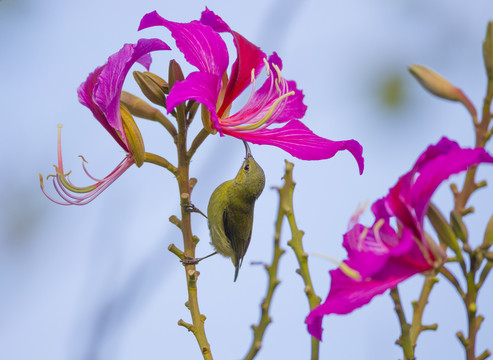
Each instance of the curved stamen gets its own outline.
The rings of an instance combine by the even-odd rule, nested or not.
[[[262,119],[257,122],[256,123],[245,126],[237,126],[236,125],[235,130],[242,131],[247,131],[254,130],[259,128],[267,122],[272,116],[277,107],[281,101],[289,96],[295,95],[295,91],[291,91],[291,92],[284,94],[274,101],[274,102],[267,113],[266,113]]]
[[[355,280],[362,280],[362,277],[360,273],[356,270],[348,266],[347,264],[325,254],[317,253],[312,253],[312,255],[325,259],[333,263],[338,266],[341,271],[347,276]]]
[[[40,173],[40,183],[43,193],[52,201],[58,204],[65,205],[84,205],[92,201],[125,172],[128,168],[134,164],[134,160],[128,155],[111,173],[99,182],[93,185],[83,188],[74,186],[67,178],[68,174],[61,176],[58,170],[56,175],[50,175],[46,178],[52,177],[55,190],[63,201],[58,200],[49,195],[45,190],[42,177]]]
[[[55,174],[47,176],[47,179],[53,178],[52,181],[54,188],[61,200],[55,198],[47,193],[43,181],[43,176],[39,173],[41,190],[47,198],[56,203],[62,205],[84,205],[92,201],[117,179],[131,166],[136,162],[130,154],[129,154],[116,166],[114,170],[103,179],[98,179],[90,174],[85,165],[87,162],[81,154],[82,166],[87,176],[97,183],[84,187],[78,187],[73,184],[68,177],[71,173],[71,171],[65,174],[63,170],[63,163],[61,147],[61,131],[62,125],[58,124],[57,146],[58,166],[54,165],[55,170]]]
[[[267,76],[269,76],[270,78],[271,73],[270,69],[270,65],[266,58],[263,58],[263,63],[264,61]]]
[[[363,231],[359,234],[358,239],[358,251],[361,251],[363,247],[363,243],[369,231],[369,228],[365,227],[364,227]]]
[[[373,227],[373,231],[374,235],[377,245],[379,245],[382,247],[387,247],[386,246],[382,240],[379,232],[382,226],[384,225],[385,221],[384,219],[379,219],[375,224]]]
[[[226,126],[234,126],[238,124],[243,124],[251,122],[251,120],[257,118],[262,112],[275,95],[274,94],[273,88],[275,88],[275,81],[274,74],[270,70],[269,65],[266,59],[263,60],[267,64],[266,71],[269,77],[269,79],[265,81],[270,81],[270,84],[268,92],[260,98],[256,104],[252,104],[254,97],[255,93],[255,89],[253,88],[249,99],[245,105],[236,114],[225,119],[220,119],[221,125]],[[255,110],[253,114],[251,110]]]

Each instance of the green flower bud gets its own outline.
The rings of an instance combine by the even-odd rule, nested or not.
[[[465,106],[471,115],[475,117],[477,114],[476,110],[473,105],[463,91],[455,86],[443,77],[429,68],[419,65],[413,65],[409,67],[410,74],[411,73],[425,89],[434,95],[444,99],[460,102]]]
[[[134,95],[124,91],[122,91],[120,99],[121,104],[123,104],[132,115],[145,119],[156,121],[162,115],[160,111],[150,105],[145,101]]]
[[[457,238],[453,230],[439,210],[432,204],[430,203],[427,213],[427,216],[436,232],[440,241],[446,245],[453,250],[456,254],[460,254],[461,250],[458,243]]]
[[[163,91],[166,95],[169,94],[169,84],[163,79],[157,75],[151,72],[144,72],[144,74],[160,87],[161,87]]]
[[[176,81],[182,81],[184,80],[184,76],[180,66],[175,60],[171,60],[169,64],[169,73],[168,77],[169,85],[169,89],[171,89],[174,85]]]
[[[484,235],[483,244],[484,247],[489,248],[492,244],[493,246],[493,216],[492,216],[489,221],[486,228]]]
[[[166,108],[166,91],[168,91],[167,83],[156,75],[148,72],[143,73],[138,71],[134,71],[133,75],[138,85],[145,96],[152,102],[157,105],[162,106]]]
[[[493,21],[490,21],[487,26],[487,29],[485,39],[483,43],[483,56],[486,72],[489,80],[493,80]]]
[[[135,122],[132,116],[125,106],[120,105],[120,109],[122,121],[125,133],[127,140],[129,146],[134,160],[137,167],[141,167],[143,165],[145,156],[145,149],[143,140],[140,131]]]
[[[462,216],[458,213],[454,211],[453,210],[450,217],[452,228],[457,237],[461,239],[464,243],[468,241],[468,234],[467,229],[465,225],[462,220]]]

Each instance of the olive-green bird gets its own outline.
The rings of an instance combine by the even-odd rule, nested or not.
[[[246,151],[246,156],[241,168],[234,179],[225,182],[218,186],[213,193],[209,201],[207,212],[208,216],[208,225],[210,230],[211,242],[217,253],[230,257],[235,267],[235,272],[234,281],[236,281],[239,270],[251,239],[255,202],[262,192],[265,185],[265,180],[264,171],[254,159],[247,143],[243,140]]]

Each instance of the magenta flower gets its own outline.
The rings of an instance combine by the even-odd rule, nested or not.
[[[68,178],[68,173],[64,173],[61,148],[61,125],[59,125],[58,138],[58,166],[54,166],[57,174],[48,176],[53,178],[53,184],[58,194],[62,200],[58,200],[47,194],[44,188],[42,176],[40,174],[41,189],[48,198],[56,203],[63,205],[83,205],[89,203],[117,179],[134,163],[141,167],[143,162],[144,150],[142,139],[140,133],[128,111],[120,106],[120,98],[125,77],[132,66],[136,61],[148,69],[151,63],[150,52],[160,50],[170,50],[169,46],[160,40],[156,39],[140,39],[137,44],[125,44],[121,50],[109,57],[106,64],[96,69],[78,89],[78,96],[81,103],[90,109],[94,116],[104,127],[127,154],[114,170],[103,179],[97,179],[86,170],[84,157],[82,165],[85,172],[94,184],[84,187],[78,187],[72,184]]]
[[[343,245],[348,253],[348,259],[344,261],[345,267],[330,271],[331,279],[331,287],[326,301],[311,311],[306,320],[309,333],[321,341],[323,316],[330,314],[346,314],[368,303],[375,296],[382,293],[414,275],[431,269],[442,264],[445,255],[438,245],[427,240],[423,227],[424,220],[432,195],[439,185],[451,175],[467,170],[471,166],[483,163],[493,163],[493,158],[483,148],[463,149],[455,142],[442,138],[438,144],[430,146],[419,158],[411,171],[401,177],[395,186],[391,188],[387,196],[375,202],[371,208],[376,218],[373,226],[369,228],[357,223],[358,214],[353,218],[354,222],[350,223],[351,228],[344,236]],[[397,223],[397,231],[389,224],[394,218]],[[352,274],[348,271],[342,271],[348,267],[352,270]]]
[[[281,59],[275,53],[268,58],[259,48],[234,31],[218,16],[207,8],[202,14],[200,21],[193,21],[189,23],[178,23],[169,21],[163,18],[155,11],[145,15],[141,22],[139,30],[154,26],[165,26],[175,39],[177,46],[190,64],[199,70],[191,73],[184,81],[175,84],[167,98],[168,113],[187,100],[194,100],[200,103],[207,109],[210,123],[204,125],[213,131],[243,139],[251,143],[277,146],[294,156],[306,160],[317,160],[330,158],[341,150],[348,150],[355,157],[361,174],[364,166],[361,146],[356,140],[333,141],[317,136],[300,121],[306,111],[306,107],[303,103],[303,92],[297,89],[295,81],[287,81],[281,75],[282,65]],[[219,34],[224,32],[232,34],[237,56],[228,77],[227,72],[229,57],[227,46]],[[233,102],[251,83],[252,89],[250,97],[246,104],[235,114],[230,115],[230,110]],[[261,87],[257,88],[256,80],[264,67],[268,77]]]

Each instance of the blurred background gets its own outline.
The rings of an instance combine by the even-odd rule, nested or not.
[[[282,185],[285,158],[295,163],[295,214],[299,227],[305,231],[304,244],[307,253],[319,252],[341,260],[347,255],[340,244],[349,219],[359,204],[380,198],[415,161],[420,152],[445,135],[467,147],[474,144],[472,123],[462,106],[440,100],[424,92],[407,72],[407,66],[416,62],[435,69],[465,91],[479,108],[486,89],[481,49],[487,22],[493,18],[493,3],[489,0],[466,2],[439,0],[348,0],[156,1],[87,0],[82,2],[54,0],[4,0],[0,2],[0,99],[2,140],[0,144],[0,359],[30,360],[35,359],[65,360],[200,359],[194,336],[175,324],[181,318],[188,322],[184,268],[166,248],[172,242],[181,247],[180,232],[168,222],[169,216],[179,213],[177,184],[171,174],[151,164],[129,170],[95,201],[84,207],[62,207],[47,200],[39,189],[38,172],[48,175],[56,161],[57,123],[64,124],[62,140],[65,170],[73,170],[72,181],[82,184],[86,182],[77,154],[88,159],[90,172],[103,178],[123,159],[123,151],[77,99],[76,88],[98,66],[126,42],[134,42],[143,37],[159,37],[175,49],[175,43],[163,28],[136,32],[141,16],[155,9],[166,19],[184,22],[199,18],[206,5],[235,29],[266,52],[277,51],[284,63],[284,77],[295,80],[304,93],[308,111],[303,121],[318,135],[335,140],[357,139],[363,146],[367,166],[361,177],[349,152],[338,153],[332,160],[305,163],[274,147],[252,145],[252,152],[266,172],[266,188],[257,203],[252,241],[237,282],[233,283],[234,269],[229,260],[217,256],[200,263],[199,296],[201,311],[207,316],[206,329],[215,359],[238,359],[244,356],[252,341],[251,325],[259,320],[259,305],[266,291],[266,274],[262,267],[249,264],[253,261],[267,262],[271,260],[278,194],[269,188]],[[325,317],[321,359],[394,359],[402,357],[400,348],[394,344],[400,332],[388,292],[350,315]],[[307,359],[311,348],[304,321],[309,309],[294,255],[286,243],[291,238],[287,226],[282,233],[282,247],[287,250],[280,263],[280,284],[274,296],[271,319],[258,359]],[[443,278],[435,287],[424,317],[425,324],[439,323],[438,331],[422,333],[417,348],[418,359],[464,359],[464,352],[454,333],[467,330],[466,315],[454,289]],[[191,176],[199,178],[191,200],[203,211],[215,186],[235,175],[245,154],[242,144],[234,139],[210,136],[198,151],[191,167]],[[466,218],[473,244],[479,244],[492,209],[493,187],[478,191],[470,201],[478,213]],[[477,352],[493,347],[493,279],[489,279],[479,296],[478,307],[486,319],[478,335]],[[156,123],[139,122],[148,150],[175,161],[173,141]],[[316,293],[325,300],[330,284],[328,272],[335,265],[311,256],[310,267]],[[423,279],[418,275],[399,286],[407,314],[411,316],[411,301],[417,298]],[[206,221],[198,215],[193,217],[194,233],[202,239],[197,248],[198,256],[211,253]],[[174,58],[184,65],[178,51],[155,53],[151,71],[166,77],[168,60]],[[447,182],[433,198],[447,214],[453,201]],[[482,166],[477,177],[493,183],[493,167]],[[141,95],[130,76],[124,89]],[[367,212],[361,221],[371,225],[373,217]],[[196,133],[202,124],[198,121],[191,128]],[[462,184],[461,175],[450,180]]]

